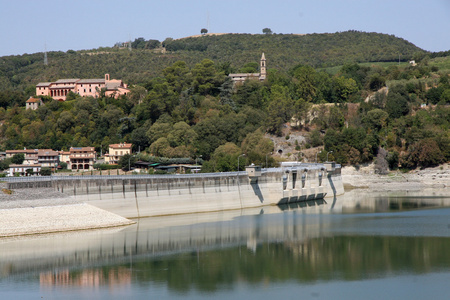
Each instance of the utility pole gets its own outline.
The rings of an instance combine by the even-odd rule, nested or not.
[[[45,44],[44,59],[44,65],[47,66],[48,64],[47,51],[46,46],[46,42]]]

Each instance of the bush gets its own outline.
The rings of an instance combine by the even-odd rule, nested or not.
[[[47,167],[45,167],[41,169],[40,174],[42,176],[50,176],[51,174],[51,169]]]
[[[445,158],[438,146],[435,140],[430,138],[426,138],[417,142],[413,144],[408,148],[408,152],[401,157],[401,161],[402,167],[410,168],[414,168],[418,166],[422,168],[433,166],[436,166],[445,161]]]
[[[386,158],[387,161],[390,169],[393,170],[397,169],[398,168],[399,160],[399,153],[395,151],[391,152],[389,152]]]
[[[107,170],[118,169],[120,168],[119,165],[103,164],[97,163],[93,165],[94,169],[101,170]]]

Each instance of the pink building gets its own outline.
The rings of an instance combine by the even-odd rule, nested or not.
[[[93,166],[96,160],[96,153],[94,147],[71,147],[70,150],[69,161],[68,168],[74,170],[93,170]]]
[[[65,101],[68,93],[72,92],[84,97],[85,96],[99,97],[101,91],[103,88],[105,92],[105,96],[115,97],[116,98],[122,95],[126,95],[129,91],[126,84],[124,84],[122,80],[110,79],[110,74],[105,74],[105,79],[60,79],[54,82],[44,82],[36,85],[36,96],[49,96],[56,100]]]

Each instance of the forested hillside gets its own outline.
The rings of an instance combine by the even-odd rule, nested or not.
[[[238,157],[243,153],[241,167],[247,163],[265,164],[266,159],[273,166],[274,143],[267,135],[281,136],[296,149],[284,155],[301,158],[302,151],[311,148],[323,149],[318,158],[325,160],[326,155],[342,164],[358,164],[378,160],[380,172],[389,168],[412,168],[434,165],[450,160],[450,82],[446,56],[433,60],[424,52],[408,42],[388,35],[354,32],[345,33],[302,36],[284,35],[224,35],[163,41],[168,53],[154,53],[152,49],[127,49],[109,48],[87,51],[49,54],[49,66],[42,66],[42,54],[1,58],[0,123],[0,148],[5,149],[36,148],[67,149],[72,146],[93,146],[104,153],[109,143],[130,142],[143,152],[141,159],[166,161],[170,158],[198,158],[204,162],[203,171],[236,171]],[[45,105],[34,111],[24,109],[24,101],[35,92],[33,84],[63,78],[102,78],[105,73],[131,84],[131,93],[120,98],[81,98],[72,93],[64,103],[45,98]],[[258,60],[264,50],[270,71],[266,81],[247,81],[242,85],[234,86],[227,74],[236,71],[257,72]],[[416,67],[407,63],[398,65],[398,54],[401,50],[403,60],[417,59]],[[367,64],[371,61],[397,61],[397,64]],[[297,134],[307,138],[303,143],[290,138]],[[291,133],[285,130],[287,122],[292,125]],[[335,66],[334,72],[328,72],[327,66]]]
[[[111,74],[112,78],[119,78],[130,84],[146,83],[151,79],[161,75],[162,70],[178,61],[183,61],[191,68],[204,59],[210,59],[226,73],[238,71],[246,64],[257,63],[261,53],[265,52],[269,67],[285,73],[297,64],[309,65],[315,68],[342,65],[349,62],[365,62],[398,61],[399,57],[403,62],[422,55],[426,52],[403,39],[384,34],[351,31],[342,33],[301,35],[283,34],[258,35],[242,34],[230,34],[173,40],[169,38],[162,42],[168,52],[164,54],[154,50],[155,46],[154,40],[139,43],[142,39],[136,39],[132,51],[111,47],[82,51],[48,52],[48,66],[43,66],[44,53],[38,53],[4,57],[0,57],[0,90],[25,90],[40,82],[53,81],[62,78],[103,78],[105,73]],[[146,44],[152,49],[144,49]]]

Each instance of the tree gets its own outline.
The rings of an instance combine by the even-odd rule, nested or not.
[[[312,131],[311,132],[307,138],[307,140],[311,145],[313,147],[317,147],[323,145],[323,140],[319,130],[316,129]]]
[[[221,74],[217,74],[213,60],[205,59],[200,63],[196,64],[192,70],[194,91],[202,95],[213,94],[213,95],[218,94],[219,88],[223,83],[225,76]]]
[[[262,31],[263,33],[268,35],[273,33],[271,29],[269,28],[264,28]]]
[[[381,129],[387,125],[387,121],[389,116],[388,113],[380,109],[374,109],[366,113],[368,114],[364,117],[363,116],[363,121],[367,126],[367,128],[380,130]]]
[[[385,78],[380,75],[381,74],[375,73],[371,75],[369,79],[369,89],[373,91],[376,91],[380,89],[384,86],[385,86]]]
[[[40,176],[50,176],[51,174],[51,169],[47,167],[43,167],[45,168],[41,168],[40,174],[42,175]]]
[[[338,76],[340,77],[334,77],[333,80],[333,92],[334,100],[339,103],[346,102],[347,102],[350,96],[358,91],[358,86],[355,80],[351,78],[346,78],[342,76]]]
[[[269,155],[272,151],[273,153],[274,145],[273,141],[268,138],[264,137],[264,134],[260,128],[254,132],[247,134],[245,138],[242,143],[241,148],[243,153],[247,154],[250,152],[254,152],[261,156]]]
[[[206,28],[202,28],[201,30],[201,34],[203,35],[209,32],[208,31]]]
[[[124,154],[119,160],[118,164],[121,169],[125,171],[128,171],[132,169],[133,166],[134,168],[134,164],[136,161],[136,157],[130,154]]]
[[[399,158],[399,153],[395,151],[391,152],[389,152],[386,158],[387,161],[390,169],[393,170],[398,168]]]
[[[147,136],[149,140],[148,142],[151,144],[156,141],[160,138],[167,138],[168,135],[172,129],[172,125],[169,123],[160,122],[158,121],[150,127],[150,128],[147,132]]]
[[[11,163],[16,164],[22,164],[25,158],[25,155],[22,153],[18,153],[14,155],[11,160]]]
[[[187,146],[193,144],[197,137],[197,133],[186,123],[182,121],[173,125],[172,129],[168,135],[167,134],[167,139],[172,147],[183,146],[181,145]]]
[[[0,160],[0,171],[2,171],[8,169],[10,164],[11,164],[11,158],[6,159],[6,158],[2,160]]]
[[[166,137],[161,137],[156,140],[156,141],[152,143],[150,147],[150,151],[154,156],[158,156],[165,157],[168,151],[171,149],[170,144]]]
[[[405,99],[405,97],[398,93],[394,93],[390,92],[387,97],[386,107],[386,111],[388,112],[390,118],[399,118],[399,117],[407,115],[409,112],[409,107],[407,99]]]
[[[386,159],[387,155],[387,151],[385,149],[381,148],[379,148],[378,151],[375,164],[375,171],[379,174],[380,174],[384,175],[388,173],[388,162]]]
[[[409,147],[409,155],[407,158],[407,164],[412,167],[419,166],[423,168],[438,165],[443,162],[445,158],[438,146],[435,140],[431,138],[426,138],[415,143]]]
[[[131,47],[134,49],[141,49],[145,48],[146,44],[146,42],[144,38],[140,37],[140,38],[135,39],[135,41],[131,43]]]
[[[318,91],[316,77],[317,73],[315,69],[310,66],[298,65],[293,69],[292,73],[293,77],[293,81],[296,95],[298,99],[303,99],[308,102],[315,102],[317,99],[317,95]]]
[[[213,163],[215,166],[215,170],[222,172],[226,172],[235,171],[237,167],[238,158],[241,154],[241,150],[238,146],[230,142],[225,144],[218,147],[214,152],[212,159]],[[240,168],[246,164],[243,163],[244,159],[240,158]]]

